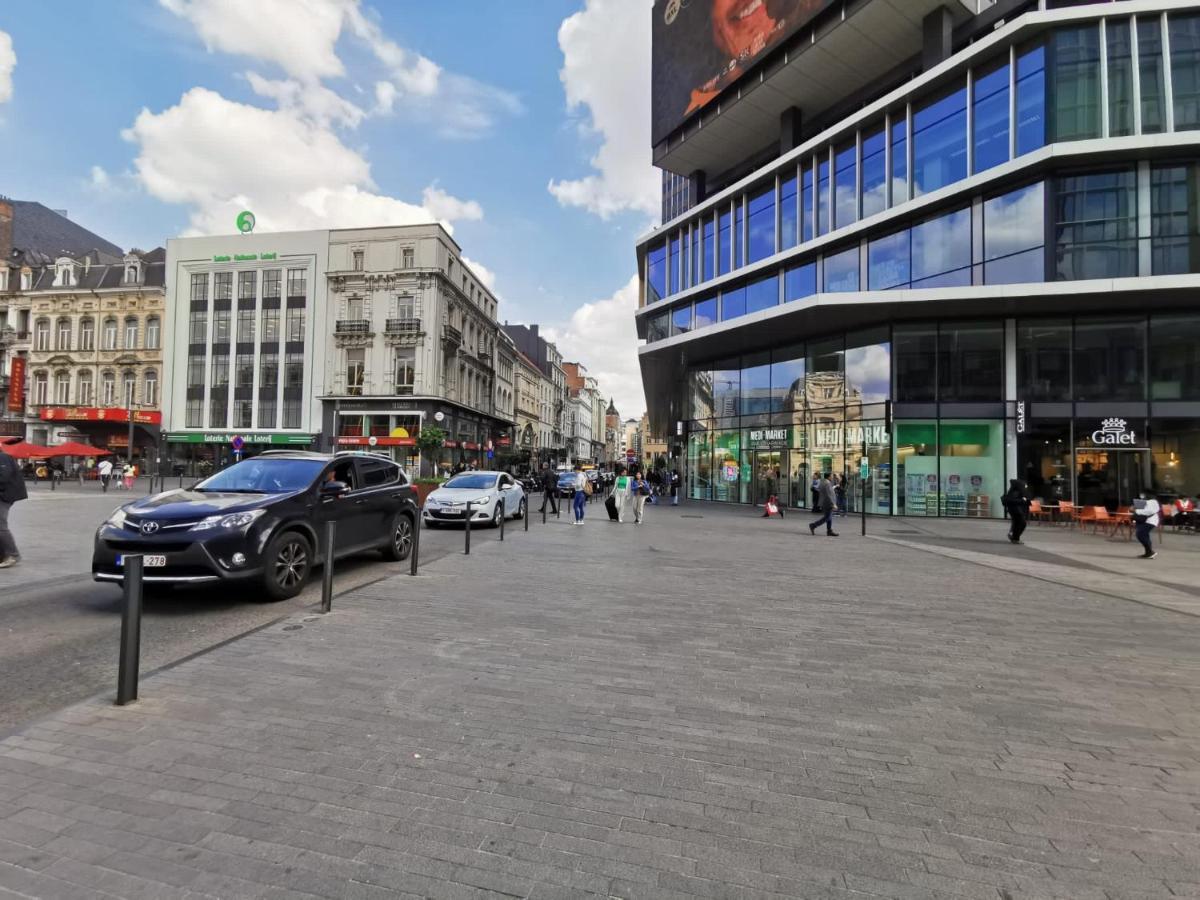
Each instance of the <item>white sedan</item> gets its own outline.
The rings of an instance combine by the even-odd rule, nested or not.
[[[423,523],[434,528],[443,523],[461,523],[465,520],[467,503],[471,503],[471,522],[498,526],[503,515],[513,519],[521,519],[527,514],[527,501],[523,488],[508,473],[490,472],[467,472],[455,476],[428,495],[423,508]]]

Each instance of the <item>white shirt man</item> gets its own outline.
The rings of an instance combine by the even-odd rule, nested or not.
[[[107,459],[102,459],[97,466],[97,470],[102,483],[103,492],[107,492],[114,465]]]

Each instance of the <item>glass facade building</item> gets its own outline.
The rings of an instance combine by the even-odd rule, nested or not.
[[[845,476],[849,508],[887,515],[998,517],[1009,478],[1023,478],[1037,497],[1119,509],[1145,488],[1167,500],[1200,492],[1200,208],[1200,8],[1096,3],[1008,3],[1004,20],[962,24],[938,66],[899,81],[892,91],[842,99],[843,119],[815,116],[821,129],[776,157],[695,203],[638,243],[643,292],[637,318],[652,429],[672,435],[688,498],[758,504],[773,493],[791,507],[809,507],[813,475],[825,471]],[[706,260],[688,283],[663,277],[686,247]]]

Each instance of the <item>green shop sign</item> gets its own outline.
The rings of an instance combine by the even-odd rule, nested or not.
[[[211,258],[213,262],[232,262],[255,261],[274,261],[278,259],[276,251],[271,253],[249,254],[231,254],[215,255]]]
[[[312,434],[235,432],[183,432],[181,433],[168,433],[166,437],[167,443],[211,444],[229,444],[235,436],[240,435],[246,445],[269,445],[306,446],[315,442],[316,436]]]

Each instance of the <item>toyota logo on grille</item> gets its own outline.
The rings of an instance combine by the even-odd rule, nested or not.
[[[160,527],[159,523],[152,521],[146,521],[141,524],[140,529],[144,535],[156,534]]]

